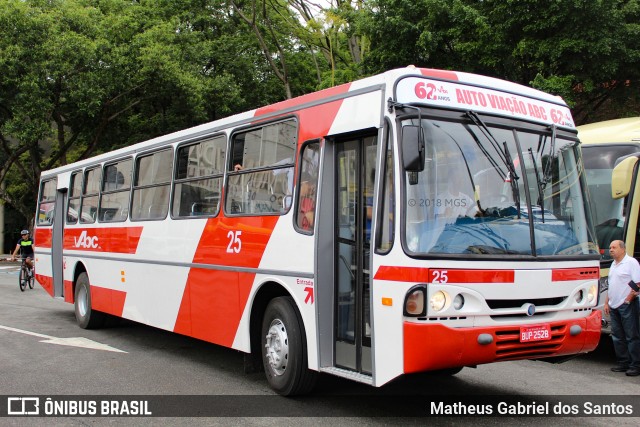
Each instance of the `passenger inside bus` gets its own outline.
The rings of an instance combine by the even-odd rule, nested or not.
[[[301,180],[300,191],[300,199],[298,219],[298,226],[303,230],[312,232],[314,224],[315,204],[316,194],[315,181],[309,172],[303,172]]]

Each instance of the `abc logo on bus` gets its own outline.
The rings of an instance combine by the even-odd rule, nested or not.
[[[98,248],[98,236],[89,236],[86,230],[81,232],[81,234],[78,238],[74,237],[74,243],[75,247],[79,248],[94,249]]]

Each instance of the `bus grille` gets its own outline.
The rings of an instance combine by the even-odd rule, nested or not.
[[[554,354],[563,343],[567,325],[551,326],[551,339],[545,341],[529,342],[521,343],[519,339],[520,337],[520,328],[496,331],[496,359],[501,361],[550,356]]]
[[[537,307],[546,306],[555,306],[562,303],[568,297],[564,296],[559,297],[539,299],[505,300],[486,300],[487,305],[492,309],[517,308],[522,307],[525,303],[529,303],[533,304]]]

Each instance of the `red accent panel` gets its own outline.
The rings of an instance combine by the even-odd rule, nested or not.
[[[303,104],[346,93],[349,89],[350,83],[345,84],[333,87],[316,92],[294,98],[257,109],[255,115],[259,116],[278,111],[291,108],[297,106],[303,105]],[[307,126],[308,122],[304,124]]]
[[[380,266],[374,276],[374,279],[378,280],[382,280],[406,282],[428,282],[429,269],[426,268],[412,267]]]
[[[442,279],[442,273],[446,271],[447,279],[447,283],[514,283],[515,278],[515,274],[514,270],[484,270],[462,269],[431,269],[415,267],[406,267],[380,266],[375,275],[374,279],[381,280],[408,282],[430,282],[437,281]]]
[[[63,247],[67,250],[81,250],[95,252],[126,253],[135,254],[143,228],[144,227],[106,227],[104,228],[68,228],[65,230]]]
[[[254,280],[254,274],[220,270],[192,269],[189,274],[176,322],[174,331],[225,346],[231,346],[233,341]],[[279,216],[229,218],[221,217],[208,219],[193,260],[194,263],[213,264],[235,267],[257,268],[261,260]]]
[[[120,317],[122,317],[123,308],[126,297],[126,292],[91,285],[91,304],[93,309]]]
[[[242,312],[239,306],[238,281],[239,273],[228,271],[197,269],[191,269],[185,291],[186,303],[184,298],[178,318],[176,332],[184,332],[189,330],[186,317],[190,310],[191,315],[190,336],[229,347],[233,342]]]
[[[187,280],[187,283],[183,292],[181,303],[174,327],[173,332],[189,336],[191,336],[192,332],[191,327],[191,310],[190,289],[189,280]]]
[[[451,71],[435,69],[421,68],[419,69],[423,76],[449,80],[458,81],[459,79],[456,72]]]
[[[601,311],[595,310],[587,318],[549,323],[551,327],[553,340],[540,343],[518,343],[519,326],[475,328],[451,328],[438,324],[421,324],[405,322],[403,330],[404,334],[404,372],[408,373],[495,362],[505,360],[513,360],[566,355],[589,352],[597,347],[600,337]],[[494,342],[484,345],[479,344],[477,340],[480,334],[490,334]],[[574,325],[578,325],[583,329],[580,334],[572,336],[569,329]]]
[[[48,294],[53,297],[54,296],[53,279],[52,277],[36,274],[35,277],[37,281]]]
[[[48,248],[52,248],[52,228],[36,228],[34,236],[35,244],[36,247]]]
[[[69,280],[64,280],[64,301],[70,303],[74,303],[75,297],[73,291],[73,282]]]
[[[279,216],[266,216],[225,218],[220,216],[216,218],[210,218],[205,226],[193,259],[193,263],[215,264],[228,266],[257,268]]]
[[[599,269],[600,268],[595,267],[591,268],[580,268],[558,269],[552,271],[552,281],[571,281],[576,280],[599,279],[600,276]]]

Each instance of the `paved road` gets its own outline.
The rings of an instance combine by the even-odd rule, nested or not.
[[[184,401],[174,397],[174,403],[192,406],[185,409],[190,418],[98,418],[70,417],[29,419],[31,425],[96,425],[126,424],[131,425],[370,425],[375,424],[496,425],[537,425],[541,422],[550,422],[554,425],[605,425],[605,418],[536,418],[516,416],[504,417],[425,417],[431,413],[430,401],[481,405],[483,396],[497,395],[498,399],[526,403],[539,397],[538,401],[552,398],[552,403],[598,399],[592,395],[600,395],[600,401],[622,405],[627,402],[619,395],[632,395],[640,402],[640,379],[609,372],[614,356],[609,339],[605,338],[595,352],[558,365],[531,361],[506,362],[466,369],[451,379],[423,375],[401,379],[381,388],[375,388],[328,376],[322,376],[314,393],[304,398],[288,399],[275,396],[260,373],[248,374],[243,373],[243,356],[239,352],[130,322],[125,322],[100,330],[83,330],[76,326],[72,305],[52,298],[40,287],[22,292],[18,289],[16,267],[0,263],[0,396],[67,396],[88,399],[127,395],[187,396]],[[620,425],[639,425],[640,418],[618,418],[608,421]],[[24,425],[25,418],[0,418],[1,425]],[[212,408],[218,408],[223,418],[196,418],[201,413],[211,414]],[[497,401],[490,401],[495,414]],[[640,404],[633,409],[640,415]]]

